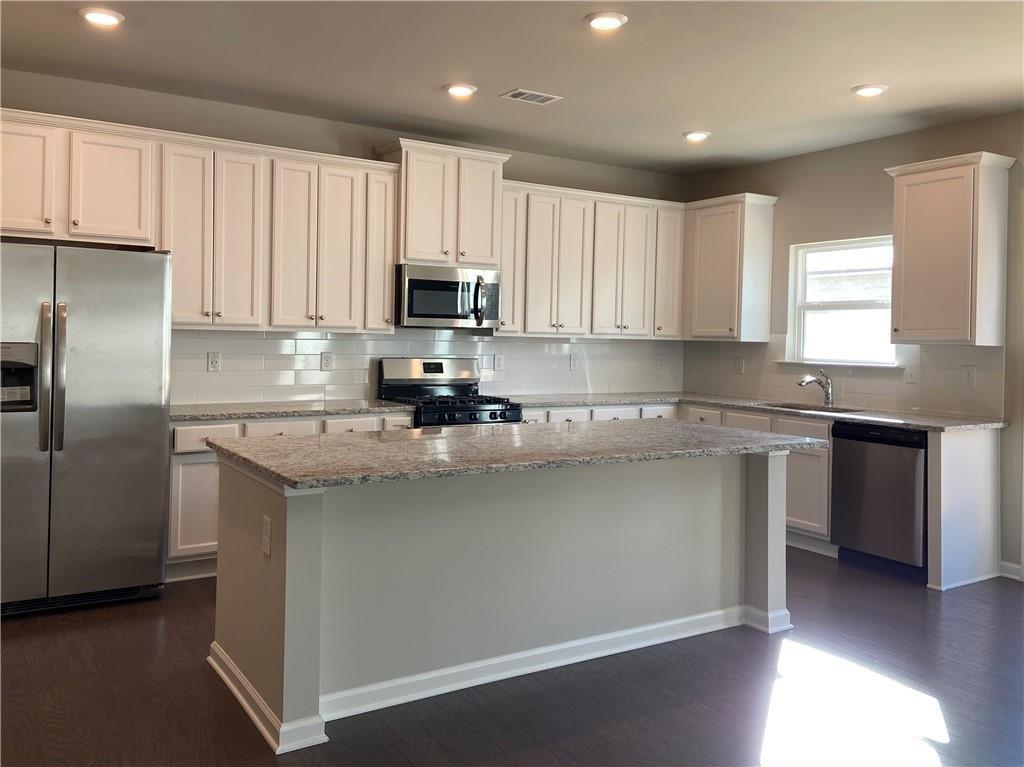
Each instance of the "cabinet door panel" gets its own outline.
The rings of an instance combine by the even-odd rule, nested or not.
[[[410,151],[405,158],[405,258],[410,261],[445,262],[452,260],[451,248],[454,237],[456,194],[455,159],[441,154]]]
[[[4,123],[0,128],[0,167],[2,200],[0,204],[0,228],[14,231],[53,234],[55,215],[54,203],[56,146],[60,134],[56,129],[15,123]]]
[[[171,496],[168,533],[168,558],[192,557],[216,553],[219,498],[219,466],[217,460],[205,460],[201,462],[189,462],[176,459],[171,462]]]
[[[662,209],[657,210],[656,256],[655,278],[654,337],[679,338],[682,334],[682,296],[683,292],[682,275],[682,259],[684,214],[681,209]]]
[[[587,333],[590,325],[593,255],[593,202],[584,199],[565,197],[561,200],[559,221],[557,263],[557,312],[558,332],[564,334],[582,335]]]
[[[366,299],[365,326],[368,331],[393,333],[396,207],[396,175],[389,173],[369,172],[367,176],[366,283]]]
[[[593,283],[592,330],[594,334],[620,336],[622,320],[620,316],[623,273],[624,224],[626,205],[597,201],[594,208]]]
[[[654,281],[654,210],[648,206],[626,205],[624,212],[624,231],[620,273],[621,297],[620,322],[623,336],[643,337],[651,335],[651,322],[653,315]]]
[[[742,204],[728,204],[693,210],[688,225],[692,227],[693,256],[692,335],[700,337],[737,338],[739,296],[742,219]]]
[[[800,531],[824,537],[829,536],[829,451],[822,449],[807,451],[791,452],[787,459],[787,526]]]
[[[257,155],[216,151],[215,155],[214,282],[214,323],[239,325],[260,325],[263,321],[264,221],[266,214],[264,198],[264,159]]]
[[[375,416],[368,416],[364,417],[331,419],[324,420],[324,432],[328,434],[342,433],[373,432],[380,430],[380,420]]]
[[[212,319],[214,263],[214,153],[212,149],[182,145],[164,144],[162,148],[161,247],[172,252],[172,319],[173,323],[210,324]]]
[[[319,180],[319,213],[317,223],[318,240],[317,257],[317,325],[358,331],[363,325],[365,286],[364,274],[366,257],[364,225],[366,221],[365,191],[366,187],[366,175],[363,171],[321,166]]]
[[[527,333],[550,334],[557,332],[557,269],[559,230],[559,215],[560,201],[558,197],[536,194],[528,194],[526,264],[525,329]]]
[[[501,224],[502,229],[501,248],[501,293],[500,326],[495,332],[517,334],[522,330],[522,319],[525,308],[524,299],[526,280],[526,209],[527,197],[525,192],[515,191],[504,191],[502,197],[502,207]]]
[[[274,160],[273,177],[272,305],[271,324],[279,326],[315,326],[317,237],[317,217],[318,169],[317,164]]]
[[[590,410],[586,408],[560,408],[547,411],[547,420],[551,423],[562,423],[585,422],[590,420]]]
[[[722,426],[722,414],[719,410],[694,406],[688,406],[686,409],[686,415],[685,420],[692,422],[707,425]]]
[[[71,237],[78,235],[119,240],[152,241],[152,217],[153,191],[152,163],[153,141],[118,136],[74,131],[71,135],[70,228]]]
[[[896,177],[894,187],[894,252],[893,285],[893,342],[920,341],[969,341],[972,337],[973,252],[975,167],[967,166]]]
[[[723,420],[723,425],[727,427],[766,432],[772,432],[772,424],[770,416],[747,413],[741,413],[726,411]]]
[[[502,168],[499,162],[471,158],[458,158],[458,262],[496,268],[500,257],[501,188]]]
[[[633,420],[641,418],[641,409],[638,407],[614,407],[610,408],[595,408],[592,412],[592,421],[606,421]]]

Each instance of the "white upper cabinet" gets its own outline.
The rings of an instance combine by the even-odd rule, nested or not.
[[[364,320],[366,249],[365,231],[366,219],[366,173],[361,170],[321,165],[319,173],[319,200],[316,286],[317,326],[353,331],[362,329]]]
[[[172,252],[172,322],[182,324],[208,324],[212,323],[214,264],[214,153],[212,149],[187,145],[164,144],[161,149],[161,230],[160,247]]]
[[[371,171],[367,173],[365,297],[365,327],[367,331],[394,333],[394,282],[396,254],[397,173]]]
[[[594,254],[592,332],[596,335],[630,336],[649,337],[653,310],[654,282],[654,211],[651,206],[623,204],[599,200],[595,203],[594,222]]]
[[[684,261],[685,265],[684,287],[689,306],[687,338],[767,342],[769,330],[773,206],[777,198],[763,195],[741,194],[686,204]]]
[[[537,334],[554,334],[558,332],[557,308],[557,280],[560,198],[552,195],[529,193],[528,198],[526,262],[525,332]]]
[[[502,275],[500,317],[500,325],[495,331],[499,334],[517,334],[522,332],[525,307],[524,299],[526,283],[526,244],[527,192],[506,188],[502,194],[500,262],[499,267]]]
[[[55,192],[56,181],[55,168],[58,141],[67,141],[67,132],[52,128],[6,121],[0,125],[0,166],[2,197],[0,204],[0,227],[13,232],[52,235],[56,233]]]
[[[71,237],[100,238],[104,240],[125,240],[146,243],[152,243],[153,193],[153,165],[154,141],[110,134],[71,131],[71,140],[69,216]]]
[[[215,151],[214,197],[215,203],[214,228],[214,322],[219,324],[257,326],[263,324],[265,295],[264,282],[266,245],[265,226],[268,213],[265,204],[265,159],[259,155],[237,152]]]
[[[408,262],[459,264],[497,268],[500,261],[502,166],[509,156],[405,139],[400,140],[379,149],[378,154],[384,159],[401,162],[399,214],[399,259]]]
[[[659,207],[656,213],[656,236],[654,320],[653,336],[657,338],[682,338],[683,278],[683,238],[685,213],[683,207]]]
[[[271,324],[277,326],[314,326],[316,322],[317,202],[318,192],[318,166],[314,163],[275,160],[273,164]]]
[[[892,297],[892,343],[955,343],[999,346],[1005,342],[1005,291],[1008,170],[1015,159],[985,152],[980,152],[886,169],[894,178],[894,253]]]

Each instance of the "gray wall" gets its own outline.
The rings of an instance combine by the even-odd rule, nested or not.
[[[1005,377],[1003,415],[1012,425],[1002,434],[1002,560],[1021,563],[1022,473],[1024,466],[1024,258],[1022,251],[1022,224],[1024,220],[1024,112],[1014,113],[942,126],[766,163],[691,175],[687,179],[691,200],[745,191],[776,195],[772,283],[772,334],[786,334],[787,322],[789,246],[793,244],[891,233],[893,184],[884,167],[982,150],[1008,155],[1019,159],[1010,172],[1010,213],[1008,238],[1007,307],[1007,343],[1004,352]],[[685,384],[704,367],[690,352],[694,345],[688,344]],[[720,353],[735,354],[735,346]],[[942,347],[948,353],[957,347]]]
[[[0,72],[0,89],[3,107],[72,116],[257,143],[364,158],[374,158],[372,149],[401,136],[461,144],[441,137],[419,136],[385,129],[132,88],[5,69]],[[677,176],[502,149],[464,144],[503,152],[512,156],[505,168],[506,179],[679,201],[685,199],[685,182]]]

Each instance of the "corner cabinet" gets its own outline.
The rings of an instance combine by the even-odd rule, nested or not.
[[[885,169],[894,179],[892,318],[892,343],[950,343],[990,346],[1003,346],[1005,335],[1005,288],[1008,204],[1008,171],[1015,159],[986,152],[981,152]]]
[[[452,264],[498,268],[501,259],[502,167],[510,156],[412,140],[404,138],[376,150],[381,159],[401,162],[399,205],[399,260],[408,262],[436,264]]]
[[[689,310],[686,314],[687,325],[684,337],[694,340],[768,341],[770,317],[770,290],[774,197],[747,193],[686,204],[685,241],[684,249],[686,300]]]
[[[624,204],[600,200],[594,204],[594,247],[592,329],[593,335],[628,337],[650,337],[654,310],[655,270],[655,211],[652,206]]]

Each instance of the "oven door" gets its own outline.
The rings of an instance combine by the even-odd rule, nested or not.
[[[397,287],[398,314],[401,326],[414,327],[475,328],[495,328],[499,326],[500,308],[500,272],[460,268],[402,264],[397,267],[398,272]]]

